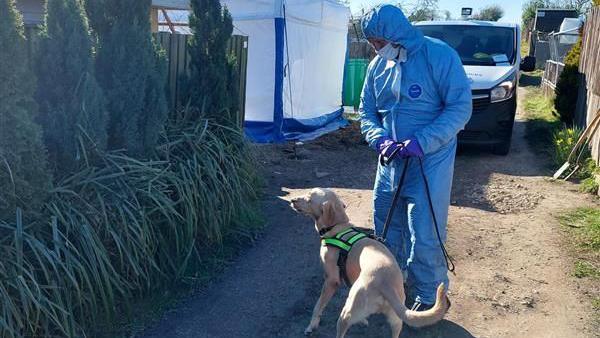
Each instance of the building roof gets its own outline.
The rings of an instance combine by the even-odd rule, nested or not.
[[[546,9],[541,8],[537,9],[535,21],[533,30],[536,31],[548,33],[555,31],[559,31],[561,24],[565,18],[575,18],[579,17],[579,13],[573,9]]]

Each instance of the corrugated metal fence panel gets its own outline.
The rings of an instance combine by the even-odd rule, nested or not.
[[[248,59],[248,37],[236,35],[231,38],[229,47],[236,60],[236,67],[235,65],[236,78],[239,83],[239,96],[238,101],[240,105],[240,111],[238,115],[238,125],[243,126],[245,118],[246,87]]]

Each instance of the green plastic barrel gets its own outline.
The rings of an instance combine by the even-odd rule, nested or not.
[[[358,109],[363,85],[365,79],[367,66],[368,66],[369,60],[365,59],[349,59],[345,71],[345,79],[343,93],[343,106],[353,106]]]

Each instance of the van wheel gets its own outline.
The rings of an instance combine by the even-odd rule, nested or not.
[[[493,154],[498,155],[505,156],[509,154],[510,150],[511,142],[511,138],[507,139],[503,142],[499,144],[493,146],[492,151]]]

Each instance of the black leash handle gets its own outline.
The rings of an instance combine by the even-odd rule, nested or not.
[[[442,240],[440,234],[436,215],[434,209],[428,182],[424,169],[422,157],[418,157],[421,172],[425,186],[430,210],[434,223],[434,225],[439,243],[446,262],[447,269],[455,275],[455,264],[452,258],[448,253]],[[381,236],[376,237],[380,242],[385,243],[388,229],[395,211],[400,194],[401,189],[403,186],[408,168],[410,158],[406,158],[405,162],[399,183],[394,194],[390,208],[388,211]],[[379,161],[382,166],[386,166],[390,164],[397,153],[401,148],[398,148],[387,158],[380,154]]]
[[[390,209],[388,211],[381,236],[377,237],[381,242],[385,243],[388,229],[392,219],[400,194],[402,186],[403,186],[407,171],[410,158],[407,158],[405,162],[404,166],[399,183],[394,194]],[[393,154],[384,165],[388,165],[391,161],[395,154]],[[380,162],[385,161],[381,155],[380,157]]]

